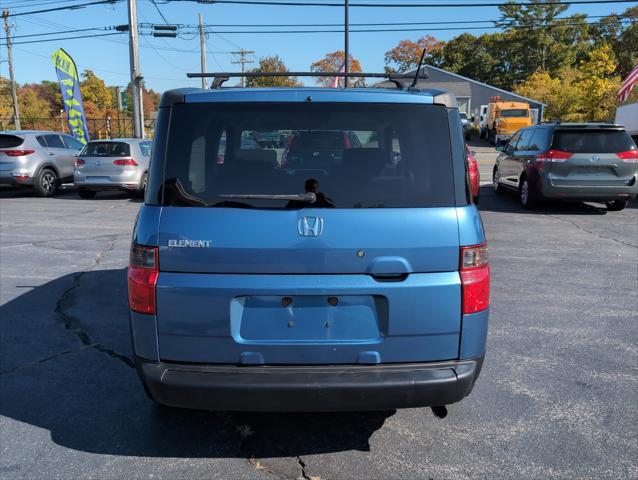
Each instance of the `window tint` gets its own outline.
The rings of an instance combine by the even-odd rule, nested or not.
[[[122,142],[100,141],[89,142],[84,148],[80,154],[86,156],[98,156],[105,157],[126,156],[130,156],[130,148],[129,144]]]
[[[139,145],[140,150],[143,156],[148,157],[152,156],[151,155],[152,143],[151,141],[148,141],[144,142],[140,142]]]
[[[62,135],[62,138],[67,148],[77,150],[81,150],[84,146],[84,144],[78,140],[71,136],[67,135]]]
[[[583,129],[565,130],[561,129],[554,132],[552,148],[573,153],[617,153],[626,151],[636,148],[634,143],[631,138],[625,131],[611,130],[597,130]]]
[[[525,129],[521,131],[520,139],[516,146],[516,151],[525,151],[531,149],[529,148],[534,130],[532,129]]]
[[[18,136],[6,134],[0,134],[0,148],[11,148],[16,147],[22,144],[24,140]]]
[[[534,133],[527,150],[533,151],[531,150],[538,151],[545,150],[549,148],[549,144],[550,140],[551,132],[550,128],[544,127],[538,127],[534,129]]]
[[[66,147],[62,141],[59,135],[44,135],[44,138],[49,148],[60,148],[65,149]]]
[[[267,208],[300,208],[300,204],[284,199],[229,199],[228,195],[302,195],[308,180],[315,179],[319,185],[319,192],[338,208],[409,207],[447,206],[454,204],[454,193],[451,151],[446,108],[442,106],[308,103],[298,104],[204,104],[175,105],[171,114],[166,159],[163,202],[169,205],[186,205]],[[279,136],[289,135],[283,149],[258,144],[251,149],[241,148],[248,131],[277,132]],[[350,139],[354,133],[362,146],[356,148]],[[219,163],[220,151],[224,154],[223,163]]]
[[[523,109],[506,109],[500,111],[500,116],[503,117],[529,117],[529,110]]]

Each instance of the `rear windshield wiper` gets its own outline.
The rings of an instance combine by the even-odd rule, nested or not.
[[[218,195],[219,198],[236,199],[265,200],[279,200],[296,201],[314,203],[317,198],[315,193],[311,192],[307,192],[303,194],[227,194]]]

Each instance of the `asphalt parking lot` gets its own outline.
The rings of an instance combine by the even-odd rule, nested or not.
[[[233,414],[185,411],[163,412],[147,400],[131,366],[125,276],[132,225],[140,204],[123,194],[103,194],[94,200],[80,200],[72,190],[46,200],[20,192],[0,191],[0,478],[269,478],[312,479],[355,478],[367,479],[562,478],[638,478],[638,202],[634,200],[624,212],[610,212],[593,204],[553,204],[533,213],[520,209],[514,196],[496,196],[488,185],[481,191],[481,210],[490,245],[493,289],[487,358],[481,377],[471,397],[449,407],[449,417],[439,420],[427,409],[358,414]],[[479,157],[483,181],[489,181],[489,159]]]

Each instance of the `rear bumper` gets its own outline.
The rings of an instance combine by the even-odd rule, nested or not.
[[[481,371],[483,356],[468,360],[442,362],[361,366],[349,365],[309,366],[248,366],[177,364],[149,361],[136,357],[135,362],[138,373],[150,396],[160,404],[177,407],[229,411],[271,411],[294,412],[386,410],[390,409],[444,405],[459,401],[470,393]]]
[[[74,183],[77,187],[92,190],[136,190],[140,188],[140,184],[143,172],[133,171],[129,171],[125,176],[124,174],[108,176],[90,175],[82,175],[75,173],[74,178]]]
[[[568,185],[553,185],[550,179],[545,178],[542,183],[541,192],[543,197],[554,199],[600,200],[602,201],[607,200],[628,199],[635,198],[638,194],[638,181],[631,185]]]

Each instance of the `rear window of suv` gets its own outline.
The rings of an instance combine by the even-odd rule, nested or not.
[[[80,155],[87,156],[109,157],[122,156],[130,156],[130,148],[129,144],[122,142],[112,142],[89,142],[80,153]]]
[[[635,147],[634,143],[629,135],[625,131],[617,130],[588,130],[584,129],[564,130],[555,130],[553,137],[552,148],[572,153],[618,153],[628,151]]]
[[[301,195],[313,184],[315,193],[327,201],[307,206],[333,208],[431,207],[454,205],[453,167],[446,107],[436,105],[309,103],[239,103],[180,104],[174,106],[171,114],[164,177],[163,204],[177,206],[208,206],[250,208],[299,208],[301,203],[284,199],[262,198],[240,198],[247,195]],[[277,146],[255,144],[248,150],[242,143],[247,131],[267,131],[276,133],[281,140]]]

